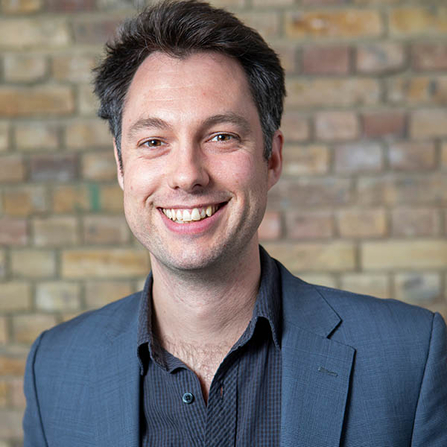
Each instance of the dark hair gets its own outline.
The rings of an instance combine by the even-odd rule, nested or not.
[[[246,74],[254,101],[258,110],[264,138],[264,155],[268,159],[271,153],[271,145],[274,132],[280,127],[285,92],[284,73],[277,55],[266,43],[258,32],[246,26],[232,14],[222,9],[215,8],[206,3],[195,1],[179,1],[165,0],[146,9],[136,17],[125,22],[121,27],[115,40],[106,44],[106,57],[95,70],[94,90],[100,101],[98,115],[109,122],[110,129],[115,139],[121,164],[121,129],[123,108],[127,92],[134,76],[141,63],[152,53],[158,51],[174,57],[182,58],[201,51],[214,51],[234,58],[239,61]]]

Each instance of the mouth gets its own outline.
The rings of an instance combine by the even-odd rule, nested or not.
[[[186,224],[203,220],[208,218],[214,215],[219,209],[227,203],[220,203],[222,204],[203,206],[205,207],[183,208],[159,208],[160,210],[167,218],[176,223],[182,224]]]

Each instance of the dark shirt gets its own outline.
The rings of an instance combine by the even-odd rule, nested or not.
[[[183,362],[160,347],[152,333],[151,312],[152,276],[148,277],[143,294],[149,299],[142,299],[139,317],[138,353],[141,367],[142,381],[142,403],[141,438],[143,446],[220,446],[278,446],[280,438],[281,394],[281,296],[279,272],[275,263],[261,247],[261,282],[251,321],[243,334],[220,364],[211,385],[207,405],[204,399],[198,377]]]

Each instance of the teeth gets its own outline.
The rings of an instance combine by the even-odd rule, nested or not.
[[[198,208],[179,210],[181,209],[162,209],[163,213],[170,219],[178,223],[182,223],[194,221],[199,221],[207,217],[211,217],[218,209],[219,206],[211,205],[205,208]]]

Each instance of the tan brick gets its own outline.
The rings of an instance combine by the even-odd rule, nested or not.
[[[100,204],[101,208],[105,211],[112,212],[123,212],[124,209],[123,204],[123,192],[118,185],[106,185],[100,187]]]
[[[9,147],[10,143],[10,128],[9,123],[4,122],[0,122],[0,152],[7,151]]]
[[[447,102],[447,76],[434,76],[430,77],[426,76],[418,76],[420,77],[408,78],[399,78],[393,79],[388,82],[388,95],[390,102],[402,104],[416,105],[419,104],[431,104],[442,105]]]
[[[275,6],[273,7],[284,6],[292,5],[294,4],[294,0],[278,0],[280,1],[272,0],[253,0],[253,5],[256,7]]]
[[[405,134],[406,124],[406,116],[404,112],[400,111],[382,111],[378,112],[371,112],[362,114],[363,133],[366,138],[391,137],[402,136]]]
[[[396,274],[395,279],[395,298],[401,300],[414,304],[425,306],[441,299],[441,283],[439,274],[419,272],[413,272],[407,273]]]
[[[56,325],[57,321],[54,315],[44,314],[31,314],[27,315],[17,315],[13,317],[13,332],[15,340],[20,343],[30,344],[44,331]]]
[[[90,186],[83,184],[80,185],[72,186],[65,186],[59,185],[54,189],[52,197],[53,211],[56,213],[67,213],[74,212],[89,211],[95,208],[94,204],[98,203],[98,210],[99,208],[99,200],[95,198],[99,195],[97,185]]]
[[[392,5],[400,3],[403,0],[353,0],[353,4],[360,5],[369,5],[373,6],[380,5]]]
[[[26,186],[20,186],[3,190],[3,211],[5,215],[21,217],[22,216],[28,216],[32,214],[44,212],[48,210],[48,202],[44,187],[36,185],[30,185]]]
[[[117,175],[117,171],[115,159],[112,148],[108,149],[109,150],[98,152],[85,154],[82,158],[82,177],[89,180],[111,180],[115,179]]]
[[[356,53],[355,64],[357,72],[368,74],[381,74],[393,72],[403,69],[406,61],[405,50],[402,44],[391,42],[382,42],[378,43],[371,43],[359,46]]]
[[[34,244],[37,246],[62,246],[78,244],[80,239],[77,219],[73,217],[50,216],[45,218],[37,218],[33,219],[33,226]]]
[[[23,151],[46,150],[54,150],[58,148],[59,141],[58,140],[58,135],[59,129],[57,124],[45,122],[28,122],[22,123],[20,122],[16,124],[14,131],[14,138],[18,149]]]
[[[439,109],[430,110],[417,110],[411,113],[410,126],[410,136],[413,138],[428,138],[443,137],[447,136],[447,111]]]
[[[92,18],[82,19],[73,21],[73,27],[74,39],[76,44],[85,44],[90,45],[95,44],[102,45],[113,37],[122,20],[115,18],[98,18],[92,15]]]
[[[13,408],[24,409],[26,406],[26,401],[25,396],[23,390],[23,378],[13,378],[9,380],[10,398],[10,403]]]
[[[16,50],[30,48],[42,49],[44,47],[55,48],[66,47],[70,42],[70,33],[66,22],[61,20],[56,20],[54,17],[50,18],[34,18],[21,18],[5,20],[0,20],[0,48]]]
[[[291,111],[285,111],[284,115],[282,119],[282,123],[281,128],[284,134],[286,141],[304,141],[309,139],[310,133],[309,123],[308,119],[301,114],[297,112]]]
[[[418,43],[415,43],[412,48],[412,65],[413,69],[422,71],[431,70],[447,70],[447,44],[432,42],[422,42]]]
[[[23,54],[9,54],[4,57],[4,76],[6,81],[13,82],[32,82],[42,80],[46,74],[46,61],[44,57],[39,55]]]
[[[0,408],[4,408],[8,406],[10,400],[9,398],[10,394],[10,390],[9,381],[4,379],[0,379]]]
[[[63,182],[73,180],[77,178],[78,168],[78,155],[71,153],[48,153],[48,154],[31,155],[30,166],[30,178],[34,181],[50,181]]]
[[[0,347],[7,344],[9,342],[8,325],[8,321],[6,316],[0,316]]]
[[[67,13],[74,12],[81,12],[95,10],[95,0],[46,0],[46,10],[53,12],[63,12]]]
[[[54,254],[52,251],[48,251],[27,249],[28,250],[12,251],[11,254],[11,268],[12,274],[19,277],[36,278],[50,277],[55,275],[56,265]]]
[[[27,244],[28,240],[28,236],[27,221],[24,219],[16,218],[4,217],[0,219],[0,245],[13,246],[23,246]]]
[[[313,144],[315,145],[301,146],[295,145],[293,146],[289,145],[285,146],[284,155],[283,173],[291,175],[316,174],[327,173],[329,168],[330,155],[328,147],[321,145]]]
[[[346,209],[338,211],[337,218],[339,232],[342,237],[355,238],[382,237],[386,235],[387,231],[387,223],[385,211],[382,209]]]
[[[296,72],[298,62],[297,61],[297,48],[295,44],[287,43],[276,43],[272,45],[272,46],[279,56],[281,63],[281,65],[287,74]]]
[[[101,307],[126,296],[132,293],[133,291],[130,281],[87,281],[85,288],[85,296],[86,304],[89,309]]]
[[[93,215],[84,217],[83,234],[83,239],[86,244],[124,244],[130,241],[130,231],[124,216],[105,216],[103,215],[99,216]]]
[[[436,162],[436,149],[434,143],[424,142],[416,142],[398,142],[391,145],[389,149],[389,164],[391,168],[398,170],[423,170],[435,168]]]
[[[328,211],[291,211],[286,213],[286,221],[287,237],[291,239],[323,239],[332,237],[334,233],[334,229],[332,213]]]
[[[230,9],[233,8],[239,7],[243,7],[247,5],[247,0],[212,0],[214,1],[210,2],[213,6]],[[98,0],[96,5],[100,5],[102,4],[107,10],[110,6],[110,1],[112,0]],[[114,0],[119,3],[120,3],[120,0]]]
[[[442,145],[441,152],[441,168],[447,170],[447,143],[445,143]]]
[[[265,214],[258,231],[259,237],[261,241],[266,241],[280,239],[282,231],[281,215],[277,212],[267,211]]]
[[[74,110],[74,97],[70,88],[65,86],[55,86],[46,86],[19,88],[13,87],[0,87],[0,117],[46,116],[50,115],[57,116],[71,114]]]
[[[335,75],[346,74],[349,72],[349,56],[350,50],[348,46],[313,46],[309,47],[304,47],[302,55],[302,67],[301,71],[306,74],[311,74],[315,75],[322,74],[337,74]]]
[[[339,145],[334,148],[334,162],[335,170],[340,173],[369,172],[376,172],[381,170],[383,166],[383,158],[382,149],[379,144],[371,142],[357,142],[343,145]]]
[[[25,176],[25,169],[23,159],[20,155],[14,155],[4,155],[0,157],[0,183],[5,182],[19,182],[24,180]]]
[[[342,10],[327,10],[303,12],[293,12],[286,14],[285,21],[285,30],[287,37],[294,39],[325,37],[326,38],[342,38],[375,37],[380,36],[383,32],[383,25],[378,11],[354,9],[346,9]]]
[[[4,354],[0,354],[0,375],[5,376],[23,376],[25,371],[26,357],[20,357],[12,355]]]
[[[283,243],[273,243],[265,244],[267,251],[292,271],[296,273],[302,271],[317,271],[326,272],[347,271],[355,269],[355,249],[352,243],[336,241],[327,243],[301,243],[297,244]]]
[[[342,106],[365,105],[372,105],[378,103],[380,96],[380,87],[377,80],[371,79],[361,79],[351,78],[347,79],[338,78],[334,79],[315,79],[311,80],[295,79],[288,79],[287,85],[288,96],[286,102],[288,106],[305,108],[323,106]]]
[[[391,218],[392,234],[399,237],[412,237],[435,236],[439,234],[440,230],[440,217],[437,209],[429,208],[416,208],[400,208],[392,210]]]
[[[275,37],[279,34],[280,26],[280,14],[275,10],[265,12],[256,12],[252,11],[248,13],[239,13],[238,16],[245,24],[252,28],[256,29],[265,39],[269,39]]]
[[[319,112],[315,118],[315,126],[317,138],[327,141],[340,141],[351,140],[357,138],[359,134],[359,125],[357,117],[355,113],[346,111],[327,111],[323,112]]]
[[[113,150],[112,137],[109,131],[106,123],[95,119],[96,120],[80,121],[76,121],[67,125],[65,136],[65,144],[70,149],[88,149],[92,147],[107,147]]]
[[[77,250],[65,250],[62,254],[62,276],[67,279],[72,278],[81,278],[122,278],[139,276],[148,274],[148,253],[142,250],[122,249],[103,249],[97,250],[79,249]]]
[[[327,287],[336,288],[338,287],[336,278],[331,274],[327,274],[309,273],[305,272],[300,274],[300,278],[305,281],[309,283]]]
[[[36,290],[36,305],[38,310],[51,312],[58,311],[71,311],[80,309],[81,304],[80,301],[80,286],[76,283],[57,281],[59,282],[46,282],[38,284]]]
[[[346,0],[302,0],[302,4],[305,6],[314,6],[333,5],[340,5],[346,2],[344,1]]]
[[[415,6],[416,7],[408,7],[396,8],[390,11],[389,20],[390,33],[397,36],[436,35],[441,35],[447,32],[447,8],[441,7],[424,8]]]
[[[79,113],[82,116],[95,116],[99,106],[98,101],[92,90],[92,86],[89,84],[85,85],[79,85],[77,89],[77,101]],[[108,137],[111,139],[111,136]]]
[[[447,177],[435,174],[429,176],[411,175],[407,174],[404,176],[383,176],[372,178],[360,178],[357,183],[357,203],[374,205],[383,204],[391,205],[418,204],[430,205],[431,204],[441,204],[447,201]]]
[[[342,275],[341,282],[341,288],[355,293],[369,295],[381,298],[390,298],[390,282],[387,275],[379,274],[363,274],[350,274]]]
[[[42,6],[42,0],[2,0],[1,3],[2,8],[2,12],[6,14],[13,14],[32,13],[41,10]]]
[[[4,439],[13,438],[17,439],[21,439],[23,435],[21,422],[23,417],[23,410],[1,409],[0,412],[0,436]]]
[[[31,292],[30,285],[26,283],[20,282],[6,282],[0,284],[0,312],[13,312],[26,310],[30,309],[31,305]]]
[[[4,250],[2,251],[0,251],[0,278],[1,278],[5,277],[6,273],[6,254]]]
[[[59,81],[82,82],[92,82],[92,70],[95,66],[95,58],[93,55],[79,54],[70,54],[68,55],[58,55],[53,57],[52,66],[52,77]]]
[[[378,270],[411,269],[418,269],[445,268],[447,265],[447,240],[431,240],[419,240],[413,241],[409,240],[399,241],[386,241],[366,242],[361,244],[361,253],[362,265],[363,269]]]

